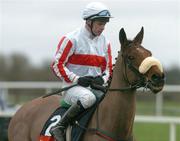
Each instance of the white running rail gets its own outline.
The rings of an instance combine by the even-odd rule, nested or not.
[[[157,123],[168,124],[170,125],[169,132],[169,141],[176,141],[176,125],[179,124],[180,124],[180,118],[178,117],[161,116],[144,116],[136,115],[135,118],[135,122],[148,123]]]

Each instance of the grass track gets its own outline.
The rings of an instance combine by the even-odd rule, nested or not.
[[[169,124],[165,124],[149,123],[135,123],[134,126],[134,131],[135,137],[137,141],[169,141]],[[176,128],[176,141],[180,141],[180,125],[177,125]]]

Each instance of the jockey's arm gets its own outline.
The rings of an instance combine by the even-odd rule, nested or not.
[[[51,67],[52,67],[52,69],[57,77],[64,80],[69,83],[77,82],[77,81],[79,77],[80,76],[78,76],[74,73],[70,71],[69,70],[66,66],[67,65],[65,65],[70,55],[71,56],[73,54],[74,46],[71,40],[70,41],[67,37],[63,37],[60,41],[58,45],[58,46],[54,60]]]

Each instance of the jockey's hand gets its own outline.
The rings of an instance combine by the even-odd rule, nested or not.
[[[89,87],[91,84],[94,78],[93,76],[84,76],[79,78],[77,83],[82,86],[85,87]]]
[[[101,85],[101,87],[104,83],[104,78],[103,80],[102,76],[97,76],[93,79],[92,83],[93,83],[97,85]]]

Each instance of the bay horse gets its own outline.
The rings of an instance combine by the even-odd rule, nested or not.
[[[153,57],[151,52],[143,47],[141,44],[143,39],[144,31],[143,26],[140,31],[133,40],[127,39],[126,34],[123,28],[119,31],[119,38],[121,46],[121,50],[118,55],[113,71],[113,76],[105,97],[98,107],[98,113],[96,109],[96,111],[93,115],[88,125],[88,128],[94,128],[98,127],[96,132],[86,132],[83,136],[82,141],[102,141],[106,140],[113,141],[134,141],[133,132],[133,126],[135,114],[136,104],[136,88],[142,87],[149,88],[153,93],[157,93],[163,89],[164,83],[164,76],[163,69],[161,63],[157,59]],[[39,141],[39,136],[44,124],[48,118],[59,106],[59,99],[62,97],[56,96],[50,96],[46,98],[40,97],[29,102],[21,107],[12,118],[9,125],[8,131],[8,135],[9,141]]]

